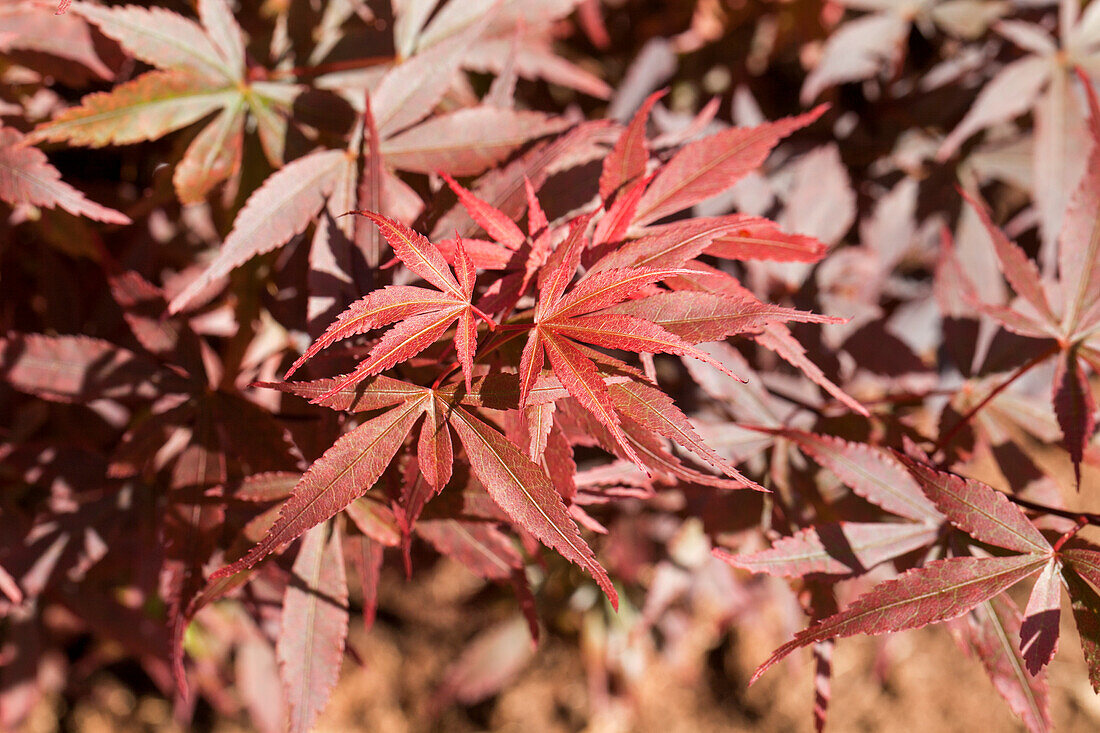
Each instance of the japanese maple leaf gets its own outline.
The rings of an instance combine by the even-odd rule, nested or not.
[[[669,353],[689,356],[717,365],[711,357],[678,336],[653,322],[634,315],[599,312],[637,294],[648,286],[682,272],[677,268],[610,268],[588,275],[567,291],[587,243],[585,232],[591,217],[583,216],[571,223],[569,236],[553,253],[538,277],[538,300],[533,312],[533,324],[520,363],[520,407],[524,407],[547,357],[555,374],[573,397],[610,430],[628,457],[640,465],[645,466],[619,426],[619,420],[598,367],[573,342],[578,341],[600,347],[646,353]]]
[[[838,84],[872,79],[879,75],[889,77],[903,63],[911,28],[929,36],[937,27],[951,35],[970,37],[979,34],[1000,14],[990,9],[983,13],[968,6],[965,10],[952,9],[950,3],[937,0],[841,0],[838,5],[867,13],[847,20],[830,32],[815,66],[804,81],[800,96],[804,105],[811,102],[827,89]]]
[[[530,140],[559,132],[570,124],[564,119],[533,111],[506,109],[483,104],[429,117],[451,86],[463,51],[476,41],[483,30],[484,20],[452,38],[389,69],[369,93],[348,97],[363,113],[344,150],[317,150],[296,160],[269,176],[247,201],[214,261],[170,304],[173,312],[183,309],[220,278],[253,257],[280,248],[302,232],[324,212],[315,232],[311,255],[313,297],[319,301],[339,301],[345,292],[334,292],[333,281],[351,284],[353,267],[342,250],[345,242],[353,242],[371,268],[381,263],[382,248],[376,229],[365,222],[338,218],[351,209],[373,210],[410,224],[424,207],[418,195],[395,174],[395,170],[429,173],[441,169],[460,176],[480,174]],[[325,317],[323,305],[311,304],[312,320]]]
[[[475,270],[458,239],[457,245],[457,263],[454,275],[439,250],[423,236],[395,221],[374,213],[362,211],[356,213],[365,216],[377,225],[397,256],[408,268],[439,289],[435,291],[413,286],[392,286],[374,291],[352,305],[328,329],[292,366],[286,376],[293,374],[302,364],[335,341],[395,322],[400,322],[384,335],[353,373],[339,380],[331,391],[335,393],[412,357],[434,343],[457,321],[457,330],[454,341],[459,363],[469,386],[472,376],[473,360],[477,345],[476,316],[492,327],[494,321],[473,305]]]
[[[103,79],[113,79],[114,73],[105,65],[96,52],[91,32],[86,21],[74,15],[59,17],[57,12],[46,3],[29,0],[5,0],[0,6],[0,52],[15,50],[26,50],[44,53],[81,64]]]
[[[73,214],[113,224],[128,224],[131,220],[120,212],[90,201],[78,190],[61,180],[61,173],[49,163],[44,153],[36,148],[25,144],[25,136],[13,128],[0,126],[0,199],[14,205],[30,205],[49,209],[60,207]]]
[[[572,13],[581,0],[450,0],[437,9],[440,0],[426,0],[412,3],[395,3],[394,42],[399,57],[410,57],[447,41],[484,18],[490,19],[480,43],[463,50],[462,66],[483,73],[501,74],[510,64],[516,74],[527,79],[539,79],[569,87],[604,100],[610,96],[611,89],[604,81],[554,51],[555,26]]]
[[[794,649],[829,639],[860,634],[878,634],[909,629],[956,618],[996,596],[1027,577],[1038,575],[1021,628],[1020,649],[1029,671],[1034,675],[1051,660],[1056,646],[1060,610],[1058,550],[1050,544],[1017,505],[985,484],[941,471],[911,457],[897,454],[919,483],[926,496],[952,525],[978,541],[1016,553],[1005,556],[960,556],[935,560],[876,586],[841,611],[815,623],[782,646],[754,673],[753,681]]]
[[[1044,273],[1052,274],[1056,266],[1057,240],[1071,195],[1086,170],[1082,149],[1086,144],[1085,115],[1074,89],[1078,84],[1073,73],[1075,66],[1090,74],[1100,73],[1100,23],[1100,8],[1090,5],[1082,12],[1078,3],[1062,1],[1060,7],[1057,39],[1044,26],[1017,20],[1002,20],[995,27],[999,33],[1028,54],[1005,65],[983,87],[964,117],[943,141],[936,157],[943,161],[955,153],[966,140],[978,132],[1029,112],[1035,115],[1032,150],[1032,194],[1040,215],[1040,231],[1043,243],[1040,259]],[[1085,87],[1091,86],[1091,82],[1083,78]]]
[[[1053,388],[1053,401],[1064,444],[1072,459],[1078,484],[1080,480],[1080,463],[1096,426],[1096,405],[1086,374],[1086,365],[1100,372],[1100,220],[1097,213],[1100,208],[1100,145],[1094,144],[1087,171],[1066,213],[1058,248],[1059,277],[1054,287],[1047,287],[1034,263],[994,225],[982,204],[967,196],[990,235],[1001,271],[1018,297],[1008,307],[983,303],[971,296],[976,306],[1008,330],[1027,337],[1054,339],[1056,346],[1028,364],[1029,368],[1051,358],[1058,358]]]
[[[217,112],[216,117],[193,139],[172,177],[181,200],[186,203],[199,202],[215,185],[239,171],[247,119],[252,118],[267,158],[276,166],[281,164],[290,108],[301,87],[280,81],[258,81],[247,71],[244,36],[225,0],[199,0],[197,7],[201,24],[164,9],[130,6],[110,8],[85,2],[73,2],[70,12],[95,24],[103,34],[117,41],[131,56],[156,68],[107,92],[89,94],[77,105],[37,128],[29,135],[30,142],[59,141],[94,147],[156,139]]]

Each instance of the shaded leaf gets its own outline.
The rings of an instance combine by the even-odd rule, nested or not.
[[[122,213],[90,201],[78,190],[61,180],[61,173],[49,163],[44,153],[36,148],[24,144],[24,136],[15,129],[0,126],[0,199],[12,204],[28,204],[50,209],[58,206],[72,214],[114,224],[128,224],[131,220]]]
[[[281,624],[276,651],[289,710],[288,730],[297,733],[305,733],[312,730],[317,717],[326,704],[338,678],[348,630],[348,596],[340,532],[334,529],[328,539],[328,527],[323,525],[309,530],[304,536],[284,598]]]
[[[811,574],[842,575],[860,574],[881,563],[930,544],[938,536],[938,527],[912,523],[865,523],[841,522],[802,529],[793,536],[782,538],[774,543],[771,548],[748,555],[736,555],[715,548],[714,555],[734,567],[780,577],[800,577]]]
[[[1028,601],[1020,631],[1020,647],[1029,672],[1034,676],[1051,661],[1057,648],[1061,605],[1061,582],[1058,564],[1053,558],[1044,568],[1037,580]]]

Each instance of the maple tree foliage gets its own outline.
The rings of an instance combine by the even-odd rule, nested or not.
[[[173,720],[186,728],[212,711],[261,731],[311,731],[322,719],[347,659],[362,661],[360,638],[419,625],[400,595],[437,569],[465,572],[463,641],[419,713],[425,726],[500,693],[567,630],[588,682],[591,721],[639,721],[638,661],[692,660],[754,626],[786,632],[749,682],[804,647],[813,655],[813,725],[828,725],[834,645],[944,623],[1028,731],[1052,728],[1051,659],[1079,653],[1059,640],[1063,610],[1077,625],[1087,679],[1100,692],[1100,545],[1094,544],[1100,315],[1100,107],[1095,90],[1100,4],[766,2],[734,11],[710,0],[655,11],[630,0],[421,0],[263,4],[208,0],[166,5],[2,0],[0,13],[0,482],[0,728],[15,729],[60,695],[79,705],[99,670],[118,667],[170,703]]]

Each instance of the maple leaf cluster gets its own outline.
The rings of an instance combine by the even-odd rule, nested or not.
[[[282,3],[255,8],[220,0],[166,6],[0,0],[0,413],[0,660],[0,728],[16,728],[60,693],[79,703],[92,674],[123,658],[186,726],[202,704],[261,730],[312,730],[356,649],[353,617],[368,631],[403,612],[393,598],[433,567],[463,570],[483,591],[462,609],[474,639],[446,670],[424,718],[493,696],[536,660],[539,640],[570,627],[589,682],[592,721],[639,715],[638,661],[701,668],[735,628],[758,628],[778,645],[751,682],[797,649],[813,648],[816,727],[826,726],[834,639],[946,624],[1029,731],[1051,729],[1049,665],[1057,650],[1064,588],[1091,683],[1100,689],[1100,546],[1092,542],[1099,463],[1093,383],[1100,370],[1100,111],[1094,88],[1099,4],[1013,7],[995,2],[838,3],[764,3],[734,12],[710,0],[661,11],[676,34],[656,37],[635,2],[516,0]]]

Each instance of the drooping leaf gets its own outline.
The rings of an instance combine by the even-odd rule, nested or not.
[[[483,578],[500,582],[509,580],[515,570],[522,567],[522,557],[505,534],[489,523],[454,520],[421,520],[417,525],[417,533],[429,542],[440,552],[451,557],[475,574]]]
[[[326,704],[338,678],[348,630],[348,595],[340,530],[333,528],[330,538],[328,525],[320,525],[306,532],[292,570],[292,574],[283,603],[282,619],[276,650],[289,715],[288,730],[297,733],[306,733],[313,729],[317,717]]]
[[[376,619],[378,586],[384,557],[382,545],[369,536],[349,536],[346,541],[349,556],[353,566],[358,574],[363,606],[363,619],[365,630],[370,631]]]
[[[806,355],[805,350],[783,324],[771,323],[766,326],[762,332],[754,337],[757,342],[771,350],[800,370],[809,378],[828,392],[840,402],[859,414],[866,416],[869,414],[866,408],[829,379],[825,375]]]
[[[1059,362],[1055,377],[1053,401],[1055,413],[1062,432],[1062,443],[1069,455],[1074,467],[1076,483],[1079,488],[1081,479],[1080,466],[1096,426],[1096,403],[1092,395],[1092,390],[1075,348],[1070,348]]]
[[[1071,607],[1079,634],[1085,661],[1088,669],[1089,680],[1094,691],[1100,695],[1100,595],[1071,568],[1065,566],[1061,572],[1067,584],[1071,603]]]
[[[692,451],[701,458],[730,477],[742,482],[746,488],[762,490],[760,486],[746,478],[733,466],[704,443],[685,414],[678,408],[670,397],[660,390],[637,381],[613,385],[608,388],[611,399],[619,413],[641,426],[673,440]]]
[[[962,636],[967,646],[981,662],[997,691],[1032,733],[1044,733],[1051,729],[1048,692],[1045,674],[1034,676],[1027,673],[1018,642],[1022,618],[1020,612],[1007,596],[1000,596],[979,604],[964,617],[953,622],[955,630]]]

